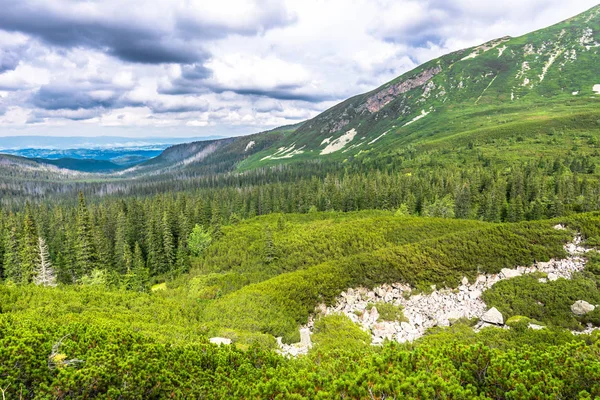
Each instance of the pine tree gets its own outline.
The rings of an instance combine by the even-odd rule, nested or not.
[[[263,259],[266,264],[270,264],[278,259],[277,250],[274,243],[272,233],[269,227],[265,227],[265,245],[263,253]]]
[[[121,274],[127,273],[132,267],[132,262],[133,256],[126,237],[126,219],[125,215],[121,210],[117,217],[117,223],[115,237],[114,256],[115,254],[115,264],[117,272]]]
[[[76,259],[78,278],[89,273],[97,267],[98,256],[96,251],[89,213],[83,193],[79,191],[79,202],[77,216],[77,223],[76,252]]]
[[[131,282],[131,290],[142,292],[148,291],[147,290],[149,279],[149,271],[145,263],[141,247],[138,242],[136,242],[133,255],[133,278]]]
[[[469,217],[471,204],[471,194],[468,186],[464,185],[458,192],[456,196],[454,214],[456,218],[460,218],[464,219]]]
[[[36,267],[39,262],[38,238],[35,224],[31,215],[31,210],[27,204],[19,242],[19,254],[21,283],[29,283],[32,281]]]
[[[11,214],[8,219],[5,227],[4,244],[3,267],[4,265],[4,279],[17,283],[21,282],[21,272],[19,258],[19,248],[17,227],[14,215]]]
[[[190,262],[187,249],[183,240],[179,240],[178,245],[175,264],[174,269],[174,276],[177,275],[189,272],[190,266]]]
[[[37,266],[33,280],[36,285],[49,286],[56,286],[56,277],[54,269],[53,269],[47,244],[43,238],[39,236],[38,241],[39,257],[39,261]]]
[[[175,262],[176,256],[175,242],[172,230],[171,230],[169,218],[166,210],[163,214],[162,224],[163,234],[163,251],[165,262],[165,272],[170,270],[173,266]]]

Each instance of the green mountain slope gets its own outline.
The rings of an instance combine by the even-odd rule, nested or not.
[[[349,99],[306,122],[292,134],[287,136],[270,148],[256,154],[239,166],[246,169],[285,162],[310,159],[327,159],[342,160],[357,157],[377,157],[411,145],[419,145],[424,149],[447,148],[498,138],[505,139],[514,134],[531,134],[533,130],[545,133],[568,124],[570,132],[597,130],[600,116],[600,5],[587,12],[548,28],[516,38],[504,37],[479,46],[455,52],[429,62],[370,92]]]

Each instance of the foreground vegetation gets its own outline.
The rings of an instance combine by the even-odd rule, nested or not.
[[[200,257],[190,259],[191,271],[169,282],[163,290],[137,292],[104,280],[84,280],[74,285],[47,286],[10,282],[0,285],[0,385],[7,398],[326,398],[541,398],[593,398],[600,395],[600,337],[596,334],[575,336],[563,328],[580,329],[587,323],[599,324],[595,314],[574,319],[566,310],[574,298],[598,300],[597,256],[593,256],[585,272],[571,281],[560,280],[541,287],[524,277],[501,282],[485,293],[486,300],[499,308],[506,318],[520,316],[510,330],[488,328],[477,334],[471,328],[472,321],[462,321],[448,328],[435,328],[414,344],[387,343],[382,347],[371,347],[370,336],[343,316],[329,316],[316,321],[313,338],[314,346],[308,355],[291,360],[273,352],[276,335],[288,342],[298,341],[297,329],[320,302],[331,303],[342,290],[361,285],[371,287],[384,282],[402,281],[426,291],[431,284],[454,287],[462,277],[564,256],[563,246],[578,229],[590,245],[600,239],[600,213],[584,214],[554,220],[505,224],[465,220],[409,217],[386,212],[320,213],[263,216],[223,227]],[[217,335],[232,338],[234,345],[219,347],[208,342],[209,337]],[[541,330],[527,329],[527,320],[548,326]],[[553,224],[564,223],[568,231],[555,230]],[[548,302],[540,314],[536,301]],[[401,320],[401,310],[388,310]]]

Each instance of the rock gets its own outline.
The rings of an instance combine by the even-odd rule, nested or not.
[[[538,282],[543,283],[547,283],[548,279],[547,281],[547,278],[540,278],[539,277]]]
[[[423,318],[421,314],[417,314],[414,316],[413,323],[416,325],[422,326],[423,324]]]
[[[447,319],[450,325],[452,325],[457,322],[457,321],[463,317],[463,313],[459,311],[455,310],[447,314]]]
[[[501,325],[503,325],[504,320],[502,314],[494,307],[485,312],[481,318],[482,321],[492,324]]]
[[[558,275],[554,273],[548,273],[547,277],[548,281],[556,281],[558,279]]]
[[[310,336],[311,334],[310,330],[307,328],[302,328],[304,329],[300,329],[300,344],[305,347],[309,347],[308,348],[312,347],[312,344]]]
[[[508,279],[509,279],[523,275],[517,270],[512,270],[507,268],[503,268],[501,271],[501,272],[507,280]]]
[[[577,315],[584,315],[595,310],[595,306],[587,302],[582,300],[577,300],[571,307],[572,312]]]
[[[553,227],[553,228],[557,230],[564,230],[566,229],[562,224],[558,224]]]
[[[373,306],[370,312],[369,320],[371,323],[375,323],[379,318],[379,314],[377,308],[374,306]]]
[[[468,285],[469,281],[467,277],[463,277],[461,281],[462,285],[466,285],[464,286]]]
[[[473,300],[474,300],[481,297],[482,293],[481,291],[477,290],[469,293],[470,299]]]
[[[540,330],[546,328],[543,326],[539,325],[530,323],[529,325],[528,323],[528,328],[534,330]]]
[[[214,337],[209,339],[210,343],[211,343],[219,345],[229,345],[232,343],[231,339],[227,338],[218,337]]]

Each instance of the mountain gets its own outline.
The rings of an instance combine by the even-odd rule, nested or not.
[[[503,37],[472,48],[461,50],[430,61],[370,92],[350,98],[306,122],[294,132],[264,151],[258,152],[243,163],[242,168],[249,168],[307,159],[343,159],[375,157],[391,154],[406,146],[417,145],[424,149],[452,148],[471,143],[483,145],[494,139],[522,138],[535,140],[534,135],[562,128],[578,131],[597,129],[600,111],[600,5],[586,12],[550,27],[517,38]]]
[[[240,172],[283,164],[293,164],[306,161],[336,165],[347,162],[381,168],[400,165],[406,171],[434,163],[441,165],[476,162],[509,166],[516,160],[521,162],[542,157],[588,157],[599,162],[598,139],[594,134],[600,124],[600,5],[584,13],[552,26],[517,38],[505,37],[434,59],[370,92],[353,97],[303,123],[243,137],[199,141],[171,146],[157,157],[116,173],[113,178],[153,176],[180,174],[197,176],[236,171]],[[61,167],[72,168],[72,163],[60,162]],[[126,166],[127,162],[108,161]],[[93,169],[76,167],[85,171]]]
[[[186,169],[220,161],[224,167],[235,168],[241,171],[286,163],[309,160],[375,162],[391,157],[405,156],[408,152],[442,161],[460,151],[466,159],[484,158],[502,163],[510,160],[515,150],[522,160],[543,155],[556,156],[567,155],[571,146],[577,146],[585,154],[593,154],[594,140],[588,135],[600,126],[600,5],[584,13],[555,25],[517,38],[504,37],[432,60],[370,92],[352,97],[274,139],[271,132],[221,141],[178,145],[178,151],[184,158],[170,164]]]
[[[43,164],[53,165],[59,168],[84,172],[112,172],[123,168],[122,166],[107,160],[86,159],[66,158],[62,158],[60,159],[33,159],[36,161]]]

